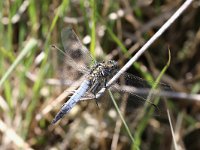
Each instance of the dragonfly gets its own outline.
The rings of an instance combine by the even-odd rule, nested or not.
[[[72,28],[64,28],[61,33],[61,38],[64,49],[64,51],[54,46],[53,47],[57,49],[64,55],[65,59],[64,61],[75,69],[76,69],[85,75],[85,79],[81,84],[79,87],[73,94],[67,102],[63,104],[61,108],[52,121],[51,124],[54,124],[59,120],[64,117],[64,115],[68,113],[75,105],[85,97],[89,99],[95,99],[96,102],[96,95],[102,88],[109,88],[111,87],[106,87],[106,83],[118,72],[119,68],[117,61],[111,60],[99,62],[98,62],[91,56],[89,51],[82,43]],[[126,73],[122,75],[130,82],[136,81],[136,82],[146,86],[147,83],[148,82],[138,77],[131,74]],[[146,100],[144,98],[140,97],[142,100]],[[90,95],[90,98],[89,96],[87,97],[86,95]],[[154,105],[153,102],[152,105]]]

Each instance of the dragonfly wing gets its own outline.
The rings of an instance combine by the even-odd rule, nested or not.
[[[154,116],[156,116],[160,115],[160,108],[154,104],[153,100],[155,100],[151,97],[150,99],[146,98],[148,97],[148,93],[142,93],[142,94],[137,92],[138,89],[133,87],[128,86],[124,86],[116,84],[114,84],[110,89],[113,93],[117,93],[116,92],[122,96],[125,94],[127,97],[127,104],[128,102],[127,112],[132,112],[137,109],[144,107],[145,105],[148,106],[149,106],[149,108],[153,107],[154,109]]]
[[[147,88],[152,89],[150,88],[154,86],[152,85],[157,85],[157,87],[163,90],[171,90],[171,87],[167,84],[160,82],[158,83],[154,81],[146,80],[143,79],[139,77],[129,73],[124,73],[119,77],[123,78],[121,79],[124,80],[125,84],[131,86],[138,88],[145,88],[145,89]]]
[[[66,62],[70,62],[68,63],[74,62],[75,64],[75,69],[83,68],[87,67],[93,63],[95,63],[95,62],[87,48],[82,44],[75,32],[71,28],[67,27],[62,30],[61,35],[62,43],[64,48],[64,52],[67,57]]]
[[[155,92],[149,97],[148,98],[150,90],[151,92],[151,87],[155,84],[162,90],[171,90],[170,86],[164,83],[156,83],[152,81],[148,81],[141,78],[128,73],[123,73],[120,77],[118,81],[117,81],[109,88],[113,91],[117,91],[120,93],[128,94],[129,99],[128,97],[130,103],[133,103],[130,105],[134,105],[137,107],[141,105],[147,105],[151,106],[155,108],[155,115],[156,115],[160,114],[160,110],[153,102],[153,101],[156,96],[160,96],[160,94]]]
[[[69,80],[77,80],[81,76],[89,73],[89,66],[94,60],[91,56],[89,52],[85,46],[83,46],[78,37],[75,33],[71,28],[64,28],[61,33],[61,38],[64,49],[65,50],[59,50],[61,49],[57,48],[61,53],[58,53],[60,71],[59,76],[63,82],[66,78]]]
[[[147,101],[148,103],[153,104],[150,100],[151,100],[156,96],[160,96],[159,91],[170,91],[171,89],[172,88],[168,85],[164,83],[159,82],[159,83],[152,81],[145,80],[137,76],[127,73],[123,73],[120,77],[111,87],[111,89],[114,89],[119,91],[122,93],[128,93],[132,95],[142,102],[143,100],[143,102]],[[159,90],[154,90],[152,93],[151,88],[155,83],[158,86]],[[149,93],[151,90],[151,96],[148,100]]]

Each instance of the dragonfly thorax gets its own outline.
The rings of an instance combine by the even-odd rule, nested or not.
[[[114,73],[116,73],[118,66],[117,67],[117,62],[116,62],[112,60],[108,60],[110,61],[105,61],[95,64],[92,68],[90,72],[89,77],[90,79],[95,78],[104,78],[108,77],[113,76]]]
[[[110,61],[104,61],[96,64],[92,67],[88,77],[89,81],[90,79],[91,87],[91,92],[95,94],[99,90],[104,86],[106,85],[107,81],[113,77],[113,76],[117,71],[118,67],[117,62],[113,60],[108,60]]]

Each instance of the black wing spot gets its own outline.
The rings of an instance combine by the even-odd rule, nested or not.
[[[73,53],[70,53],[70,56],[74,59],[81,59],[79,58],[83,57],[83,52],[82,54],[81,49],[76,49],[78,50],[73,50]]]

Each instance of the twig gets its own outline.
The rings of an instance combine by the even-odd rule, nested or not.
[[[13,128],[10,127],[1,120],[0,121],[0,131],[3,132],[6,137],[10,140],[17,146],[20,148],[29,150],[33,150],[32,149],[28,143],[25,143],[27,142],[23,140],[25,139],[20,138],[22,137],[18,135],[13,129]]]
[[[155,95],[165,97],[173,98],[182,99],[186,99],[190,100],[199,101],[200,103],[200,94],[190,94],[183,92],[178,92],[163,90],[165,91],[159,90],[154,89],[153,91],[152,89],[152,95]],[[148,95],[148,93],[149,93],[151,89],[147,88],[137,88],[130,86],[122,85],[124,86],[121,86],[117,87],[119,86],[114,87],[118,90],[122,91],[122,90],[127,92],[137,94]]]
[[[167,114],[170,125],[171,132],[172,134],[174,146],[175,150],[178,150],[178,148],[175,136],[172,124],[170,115],[169,110],[167,107]]]
[[[133,63],[142,55],[153,42],[155,42],[155,40],[159,38],[170,25],[185,11],[193,1],[194,0],[188,0],[184,2],[182,6],[178,9],[164,25],[156,32],[142,48],[127,62],[121,69],[106,85],[108,87],[110,87],[114,81],[116,81],[120,76],[122,74],[129,68],[130,68]],[[96,94],[97,98],[101,96],[101,95],[105,90],[105,88],[103,88]]]
[[[25,0],[19,8],[19,9],[15,15],[11,18],[11,23],[14,24],[15,24],[20,21],[21,18],[23,14],[27,9],[30,3],[30,0]],[[10,21],[8,17],[3,17],[1,21],[3,23],[1,24],[8,25]]]

